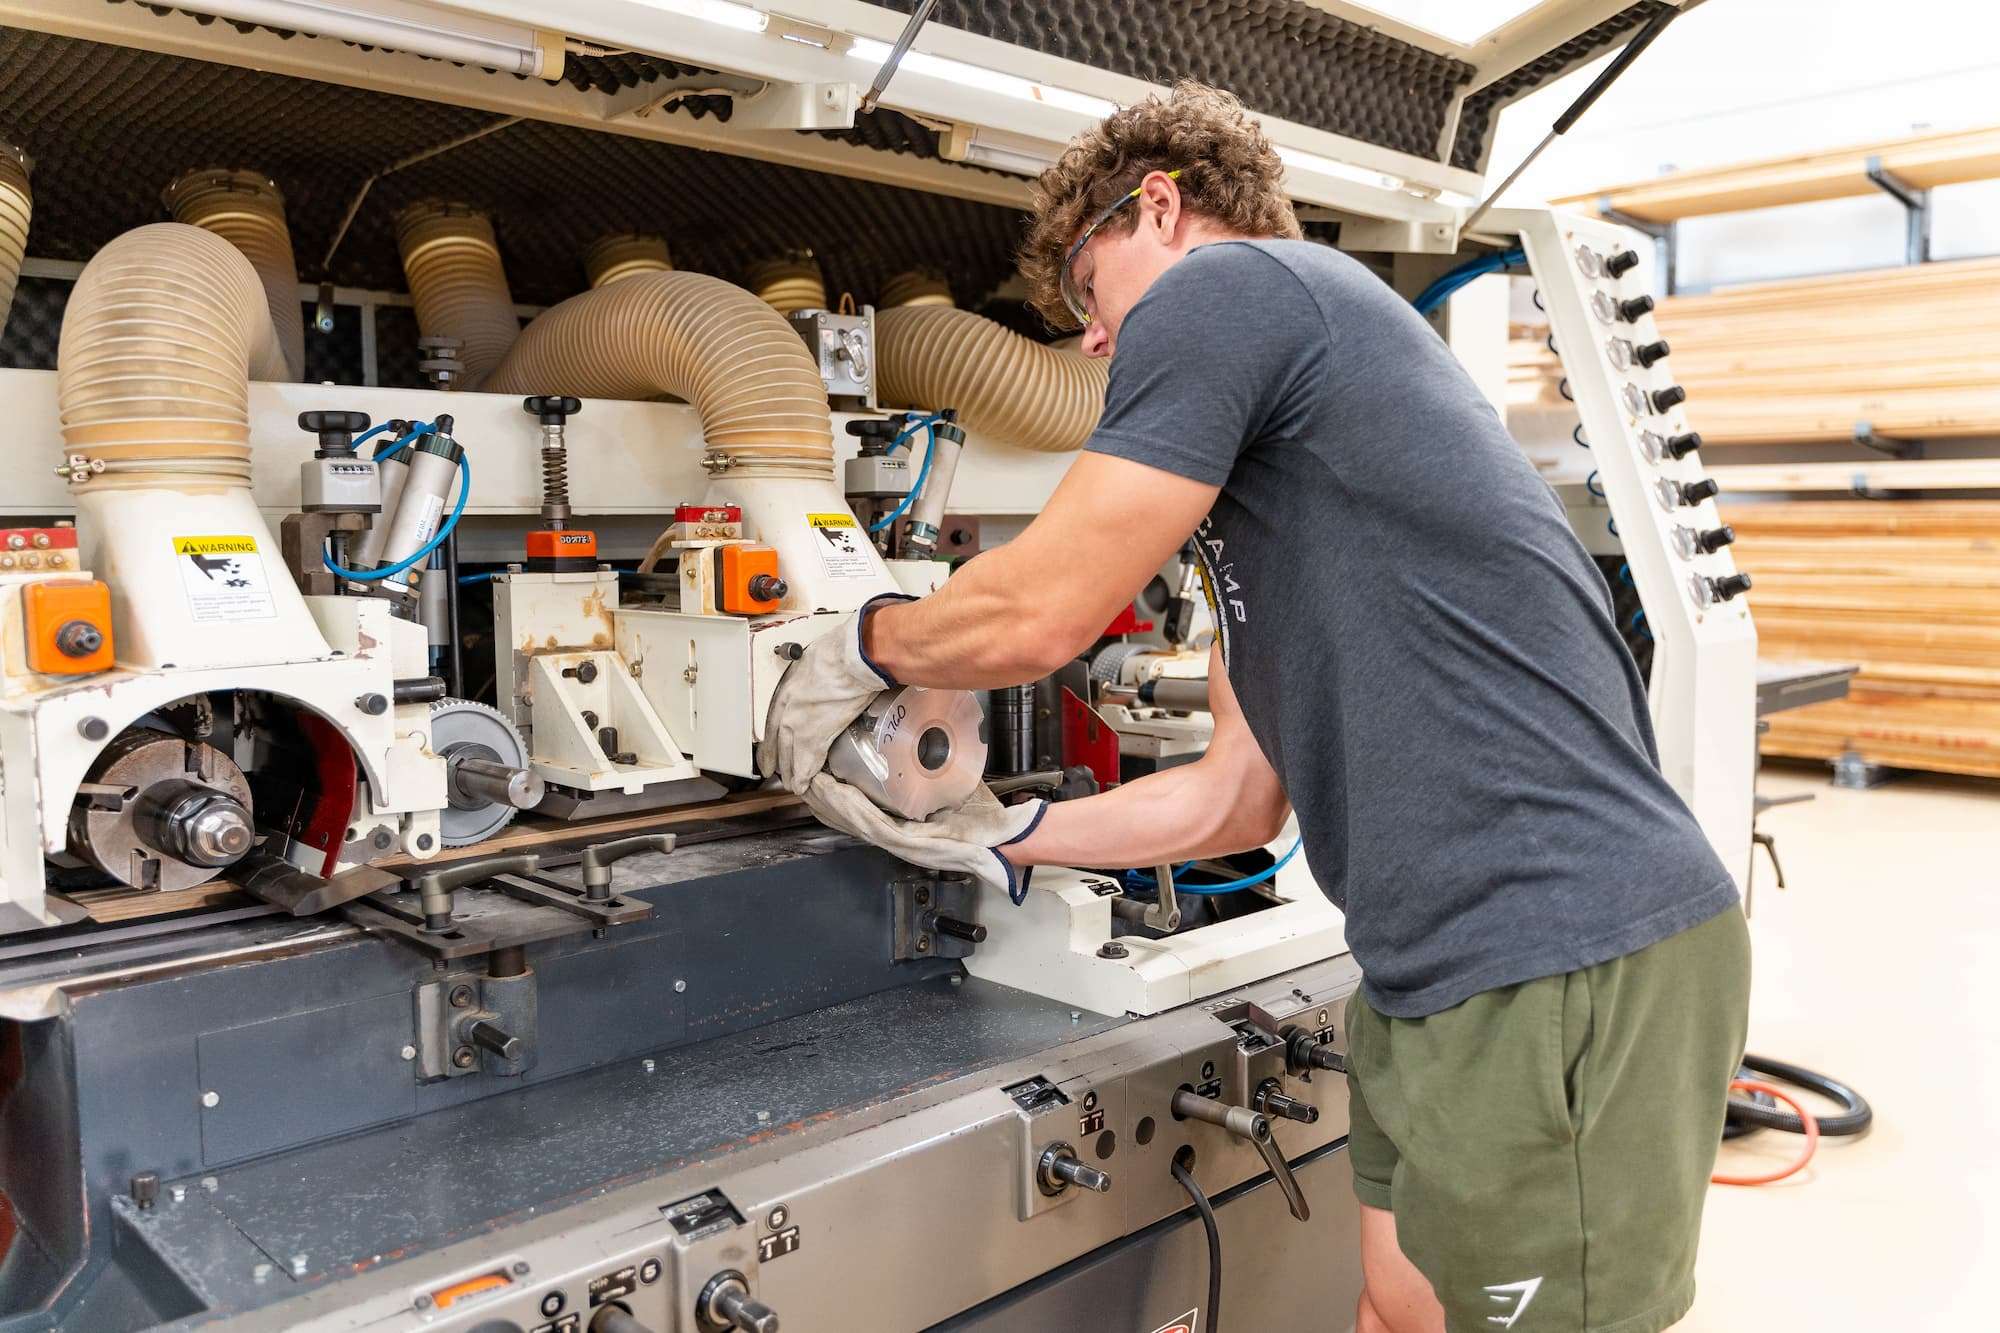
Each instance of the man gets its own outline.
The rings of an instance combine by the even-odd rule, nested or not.
[[[1041,515],[1015,540],[968,562],[932,597],[878,600],[792,667],[772,707],[765,762],[829,820],[925,865],[965,870],[1019,892],[1032,865],[1146,866],[1261,846],[1295,812],[1314,879],[1346,914],[1347,939],[1365,975],[1348,1015],[1353,1170],[1362,1210],[1362,1333],[1507,1328],[1642,1333],[1671,1326],[1689,1309],[1699,1214],[1746,1025],[1748,939],[1731,879],[1658,769],[1642,681],[1613,624],[1609,591],[1554,499],[1435,332],[1356,260],[1299,238],[1274,150],[1232,96],[1189,84],[1122,111],[1078,139],[1042,178],[1022,264],[1044,313],[1085,323],[1084,352],[1114,358],[1103,419]],[[891,819],[821,771],[830,739],[887,683],[982,689],[1043,677],[1084,649],[1194,532],[1219,633],[1209,672],[1215,738],[1202,759],[1079,801],[1003,809],[988,795],[918,825]]]

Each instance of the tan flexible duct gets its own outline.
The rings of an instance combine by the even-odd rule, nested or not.
[[[592,244],[585,255],[585,266],[591,287],[596,288],[636,273],[672,271],[673,266],[665,240],[657,235],[628,233],[604,236]]]
[[[199,227],[226,239],[244,254],[259,277],[286,362],[286,380],[298,381],[304,374],[304,332],[298,273],[281,193],[273,181],[255,172],[214,169],[188,172],[168,186],[162,197],[175,221]]]
[[[804,309],[829,309],[828,300],[823,277],[816,261],[807,253],[753,263],[747,272],[747,286],[757,296],[782,314]]]
[[[914,270],[897,274],[884,283],[877,302],[879,309],[908,306],[956,306],[948,281],[934,272]]]
[[[699,411],[708,448],[734,465],[758,465],[758,473],[832,478],[831,420],[825,389],[806,344],[783,317],[745,290],[705,274],[671,271],[637,274],[570,298],[535,318],[484,387],[493,393],[555,393],[640,400],[668,393],[683,398]]]
[[[286,369],[282,345],[272,327],[264,289],[248,259],[233,244],[204,229],[178,223],[157,223],[129,230],[102,248],[83,270],[71,293],[61,329],[58,354],[58,407],[66,454],[103,463],[79,488],[149,486],[175,474],[247,487],[250,473],[248,379],[282,379]]]
[[[402,211],[396,218],[397,243],[423,335],[458,339],[464,371],[460,387],[474,390],[501,363],[521,330],[489,218],[463,205],[424,201]]]
[[[30,163],[24,151],[0,140],[0,330],[4,330],[25,253],[32,210],[32,196],[29,179]]]
[[[1102,412],[1110,362],[1044,346],[972,312],[936,306],[905,306],[877,311],[878,395],[885,404],[934,408],[956,407],[967,430],[1025,448],[1048,452],[1074,451],[1084,445]]]

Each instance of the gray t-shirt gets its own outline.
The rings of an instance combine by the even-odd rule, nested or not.
[[[1445,344],[1405,301],[1348,255],[1303,240],[1206,244],[1159,278],[1122,324],[1103,417],[1087,448],[1223,487],[1197,536],[1230,678],[1251,730],[1293,801],[1312,875],[1345,915],[1368,1003],[1389,1016],[1422,1017],[1490,989],[1607,962],[1706,920],[1738,901],[1734,885],[1693,817],[1660,773],[1642,679],[1615,627],[1609,590],[1557,501]]]

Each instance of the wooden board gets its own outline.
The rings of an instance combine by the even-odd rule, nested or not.
[[[1853,749],[1872,762],[2000,779],[2000,501],[1820,501],[1727,505],[1722,514],[1736,531],[1735,559],[1756,581],[1749,598],[1764,658],[1855,660],[1861,667],[1848,698],[1773,715],[1762,748],[1769,754],[1828,759]]]
[[[2000,127],[1882,141],[1788,158],[1756,161],[1707,170],[1683,172],[1550,201],[1553,207],[1597,214],[1602,201],[1628,216],[1661,223],[1690,217],[1872,194],[1879,188],[1866,176],[1870,157],[1878,158],[1883,167],[1908,185],[1920,189],[2000,177]]]
[[[473,846],[448,849],[421,864],[401,854],[372,863],[386,870],[401,870],[415,865],[434,866],[481,857],[650,832],[668,832],[688,824],[804,809],[803,802],[788,792],[759,792],[731,796],[720,801],[590,820],[565,821],[534,816],[520,817],[498,836]],[[85,910],[93,921],[104,923],[140,919],[221,904],[255,901],[224,878],[172,893],[152,893],[123,888],[73,891],[60,895]]]
[[[1722,486],[1724,494],[1815,492],[1853,493],[1927,490],[2000,490],[2000,458],[1959,460],[1945,459],[1712,465],[1706,472]]]

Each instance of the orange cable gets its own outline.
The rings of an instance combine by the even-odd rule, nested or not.
[[[1814,1156],[1820,1135],[1818,1120],[1790,1095],[1772,1084],[1753,1080],[1737,1079],[1730,1083],[1729,1090],[1766,1094],[1785,1104],[1799,1117],[1804,1127],[1805,1143],[1803,1151],[1797,1159],[1784,1167],[1766,1174],[1744,1176],[1717,1174],[1711,1175],[1711,1183],[1744,1186],[1763,1185],[1787,1178],[1804,1168]]]

